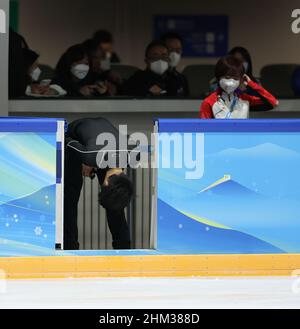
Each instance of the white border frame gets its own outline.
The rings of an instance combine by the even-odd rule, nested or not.
[[[56,221],[55,219],[56,225],[56,239],[55,241],[56,245],[60,245],[62,247],[59,249],[63,250],[63,242],[64,220],[64,163],[65,141],[65,121],[60,119],[57,123],[57,135],[56,142],[62,143],[61,144],[61,183],[56,183]]]
[[[157,196],[158,182],[158,171],[157,167],[158,161],[158,146],[159,148],[158,139],[158,122],[156,121],[154,125],[154,141],[153,139],[154,145],[151,147],[153,147],[151,151],[151,165],[154,167],[149,169],[153,171],[152,172],[151,193],[152,193],[151,200],[152,198],[151,211],[151,221],[150,242],[150,248],[156,250],[157,248],[157,232],[158,228],[157,221],[157,200],[158,194]]]

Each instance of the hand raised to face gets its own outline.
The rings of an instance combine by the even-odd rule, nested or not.
[[[244,74],[243,79],[243,83],[245,86],[249,86],[248,85],[251,80],[249,76],[245,74]]]

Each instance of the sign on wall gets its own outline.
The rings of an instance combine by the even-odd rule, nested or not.
[[[221,15],[219,16],[208,16],[204,15],[198,16],[192,16],[187,15],[183,16],[154,16],[154,35],[155,39],[159,39],[164,34],[170,32],[175,32],[179,33],[183,40],[184,47],[184,51],[183,55],[186,57],[220,57],[226,55],[228,51],[229,27],[229,21],[228,16]]]

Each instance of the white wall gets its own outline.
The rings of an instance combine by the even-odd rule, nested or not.
[[[29,42],[31,46],[42,54],[41,61],[49,64],[55,65],[60,54],[69,46],[88,38],[96,29],[103,28],[108,29],[114,33],[116,42],[116,48],[125,63],[143,66],[144,47],[152,39],[152,16],[156,14],[224,14],[229,15],[230,23],[230,47],[242,45],[248,48],[253,55],[256,75],[265,64],[282,62],[289,63],[300,63],[300,34],[296,35],[291,32],[291,13],[293,9],[300,8],[299,0],[278,1],[264,0],[238,1],[234,0],[216,0],[212,1],[194,0],[154,0],[150,1],[136,0],[53,0],[49,1],[33,0],[20,0],[20,30]],[[184,64],[191,63],[214,63],[216,59],[206,59],[201,58],[185,60]]]
[[[2,22],[5,17],[6,33],[0,33],[0,116],[7,116],[8,112],[8,28],[9,6],[9,0],[0,0],[1,18]],[[4,11],[5,15],[2,15]]]

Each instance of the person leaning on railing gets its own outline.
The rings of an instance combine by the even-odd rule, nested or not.
[[[120,150],[119,139],[123,137],[127,145],[127,136],[121,135],[117,129],[107,120],[103,118],[88,118],[77,120],[69,124],[66,134],[65,161],[64,192],[64,250],[74,250],[79,249],[77,219],[77,209],[80,195],[83,184],[83,177],[89,177],[93,179],[97,174],[100,187],[99,200],[100,205],[106,209],[108,225],[112,235],[114,249],[130,249],[131,245],[129,228],[125,216],[125,209],[129,204],[133,195],[133,184],[125,174],[124,167],[128,166],[127,161],[127,154],[130,150]],[[97,141],[100,134],[110,135],[113,138],[115,147],[107,151],[104,145],[100,145]],[[113,164],[105,160],[109,151]],[[126,159],[123,162],[119,161],[121,153],[126,155]]]

